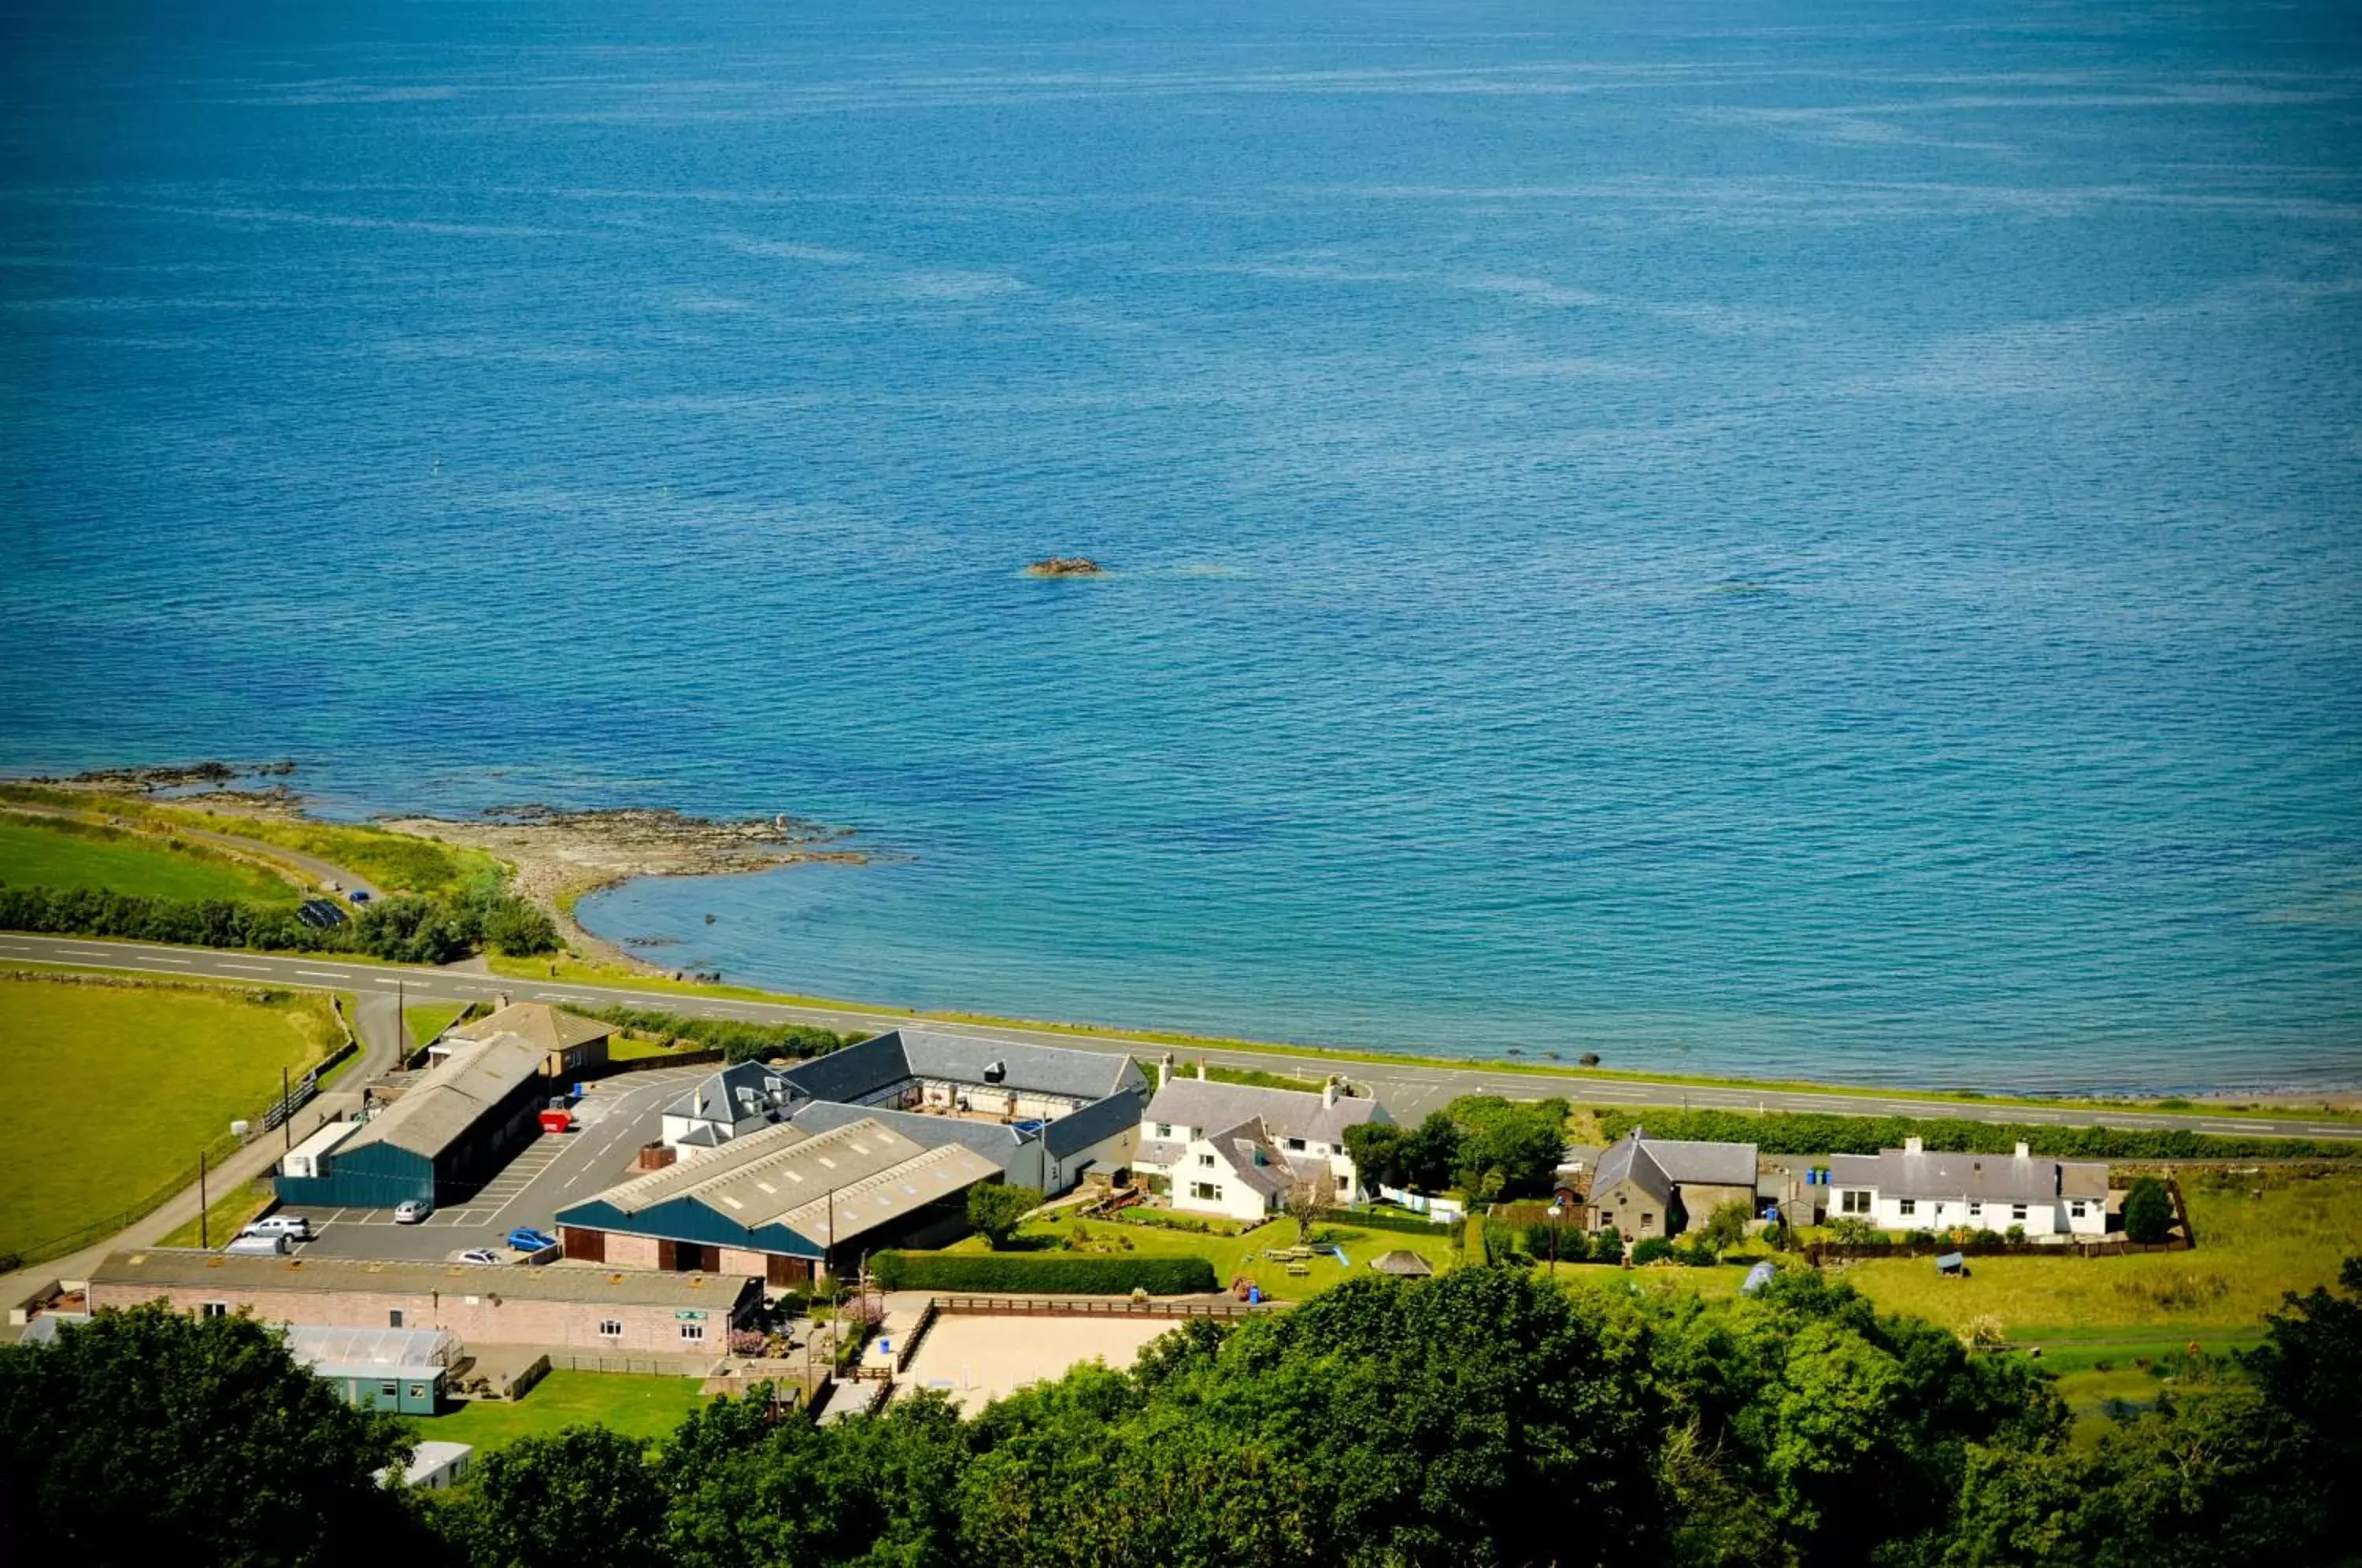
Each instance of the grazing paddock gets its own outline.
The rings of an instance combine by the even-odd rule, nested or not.
[[[0,885],[94,890],[178,900],[222,900],[291,905],[301,897],[297,887],[266,870],[187,842],[94,825],[0,812]]]
[[[236,988],[115,983],[26,975],[0,977],[0,1139],[12,1148],[39,1154],[0,1165],[0,1253],[23,1250],[121,1215],[194,1165],[199,1149],[223,1137],[234,1118],[256,1118],[279,1091],[282,1066],[301,1074],[340,1039],[323,996],[303,993],[261,1002]]]

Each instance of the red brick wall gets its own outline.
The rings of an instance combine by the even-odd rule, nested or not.
[[[467,1343],[509,1343],[638,1353],[725,1353],[730,1313],[744,1281],[735,1275],[711,1278],[712,1304],[698,1308],[707,1313],[703,1341],[683,1340],[675,1309],[529,1300],[504,1297],[489,1284],[474,1294],[261,1290],[241,1296],[217,1288],[182,1287],[164,1292],[154,1286],[93,1284],[91,1306],[125,1308],[162,1296],[177,1309],[193,1312],[209,1301],[227,1301],[231,1311],[247,1310],[264,1320],[318,1326],[373,1328],[392,1327],[391,1312],[403,1311],[403,1328],[444,1328]],[[621,1336],[602,1336],[599,1327],[607,1320],[622,1325]]]

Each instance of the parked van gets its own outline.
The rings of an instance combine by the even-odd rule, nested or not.
[[[284,1234],[241,1233],[225,1248],[226,1254],[244,1256],[254,1255],[270,1256],[282,1255],[290,1251],[290,1242]]]

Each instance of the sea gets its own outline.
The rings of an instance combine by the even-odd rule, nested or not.
[[[287,756],[324,811],[465,813],[527,802],[801,816],[850,829],[867,863],[620,886],[584,901],[587,925],[669,967],[862,1001],[1373,1048],[1981,1090],[2312,1089],[2362,1086],[2362,16],[2348,0],[509,0],[26,4],[0,11],[0,770]],[[1048,555],[1090,556],[1102,577],[1028,578]]]

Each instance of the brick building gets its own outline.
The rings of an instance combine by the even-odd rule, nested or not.
[[[614,1354],[725,1353],[729,1328],[760,1304],[758,1279],[737,1274],[684,1274],[615,1267],[480,1265],[414,1262],[231,1256],[186,1248],[110,1253],[91,1274],[88,1297],[93,1309],[124,1308],[160,1298],[180,1310],[206,1314],[248,1312],[263,1320],[326,1327],[444,1330],[468,1344],[519,1344]]]

